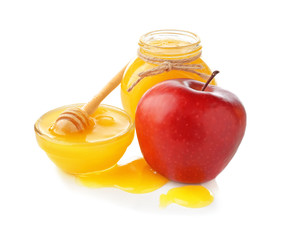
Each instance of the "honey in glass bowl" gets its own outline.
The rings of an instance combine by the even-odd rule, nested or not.
[[[76,134],[61,136],[54,133],[52,126],[61,113],[68,108],[73,107],[80,107],[84,104],[76,104],[72,105],[61,107],[48,112],[38,119],[34,126],[37,141],[40,147],[46,152],[48,156],[59,168],[68,173],[73,174],[80,174],[93,172],[107,169],[115,165],[121,158],[132,141],[134,136],[134,124],[128,114],[124,111],[115,107],[107,105],[100,105],[97,110],[92,116],[94,122],[93,129]]]

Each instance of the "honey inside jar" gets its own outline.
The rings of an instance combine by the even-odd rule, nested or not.
[[[146,34],[141,37],[139,43],[139,52],[146,56],[167,60],[174,60],[191,58],[200,54],[202,49],[199,37],[192,33],[184,31],[172,30],[161,30],[155,31]],[[146,91],[158,83],[169,79],[186,78],[194,79],[200,81],[205,82],[207,81],[195,73],[179,70],[172,70],[163,72],[163,73],[146,77],[139,82],[130,92],[127,91],[132,85],[135,82],[139,79],[139,74],[150,69],[157,67],[157,65],[144,61],[140,57],[136,57],[128,66],[121,82],[121,96],[124,109],[128,112],[133,120],[134,120],[136,108],[139,101]],[[212,73],[210,69],[200,57],[199,58],[187,64],[199,64],[203,67],[196,71],[209,75]],[[215,85],[216,83],[214,79],[211,84]]]
[[[130,118],[126,112],[118,108],[107,105],[100,105],[92,117],[93,121],[94,121],[93,128],[88,131],[74,135],[61,136],[54,134],[52,126],[60,114],[66,109],[73,106],[71,105],[53,110],[45,114],[36,122],[35,127],[36,137],[39,145],[56,165],[63,170],[71,174],[77,174],[97,171],[109,168],[116,164],[119,159],[121,158],[132,141],[134,136],[134,126]],[[75,106],[82,106],[80,105],[72,105]]]

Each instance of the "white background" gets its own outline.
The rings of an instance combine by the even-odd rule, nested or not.
[[[0,239],[174,239],[271,239],[289,239],[290,196],[289,157],[289,89],[290,85],[289,70],[290,41],[289,32],[290,15],[286,0],[257,1],[209,1],[205,0],[193,1],[148,0],[140,1],[76,1],[72,0],[28,1],[1,0],[0,5],[0,86],[1,112],[0,149],[0,187]],[[159,195],[168,191],[174,184],[169,184],[153,193],[141,195],[130,194],[114,189],[89,189],[76,184],[73,179],[56,168],[36,143],[33,126],[38,117],[49,110],[63,105],[87,101],[135,55],[139,37],[149,31],[169,28],[187,30],[197,33],[201,38],[203,46],[203,58],[213,70],[218,69],[221,73],[217,77],[218,85],[237,94],[244,104],[248,115],[248,123],[245,137],[236,155],[227,167],[208,187],[214,192],[215,200],[209,207],[198,209],[188,209],[173,204],[163,211],[158,208]],[[141,155],[136,138],[121,161],[125,162]],[[103,102],[121,107],[119,88]]]

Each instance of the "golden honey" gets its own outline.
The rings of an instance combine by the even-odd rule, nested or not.
[[[162,194],[160,197],[160,208],[164,208],[173,203],[177,204],[184,207],[191,208],[199,208],[207,206],[213,202],[214,198],[212,194],[209,190],[202,186],[198,185],[185,185],[185,186],[173,188],[168,191],[167,194]]]
[[[100,105],[96,112],[92,117],[94,122],[93,128],[88,131],[74,135],[61,136],[54,134],[52,126],[60,114],[66,109],[73,106],[82,106],[80,105],[70,105],[53,110],[43,115],[35,124],[35,131],[37,140],[39,145],[47,154],[52,161],[60,168],[66,172],[71,174],[75,174],[91,172],[103,170],[111,167],[115,165],[123,155],[133,139],[134,135],[134,125],[127,113],[120,109],[107,105]]]
[[[87,187],[94,188],[116,188],[130,193],[139,194],[152,192],[160,188],[168,182],[168,179],[154,171],[150,167],[142,157],[129,163],[122,165],[117,164],[112,168],[97,172],[86,174],[77,175],[76,177],[78,182]],[[173,203],[189,208],[201,208],[207,206],[212,203],[214,198],[211,192],[203,186],[197,185],[184,185],[186,186],[177,187],[170,189],[167,193],[160,196],[160,207],[164,208]]]
[[[105,188],[103,187],[117,188],[127,192],[138,194],[151,192],[161,187],[169,181],[166,178],[156,172],[152,170],[143,158],[141,158],[124,165],[118,165],[118,164],[111,168],[106,170],[88,174],[81,175],[77,176],[78,181],[85,186],[95,188]]]
[[[144,35],[140,38],[139,45],[140,46],[139,51],[143,54],[147,56],[155,57],[166,60],[184,59],[193,57],[201,53],[201,46],[199,37],[192,33],[184,31],[172,30],[161,30],[148,33]],[[137,105],[140,99],[146,91],[158,83],[169,79],[184,78],[189,78],[204,82],[206,81],[195,73],[178,70],[173,70],[161,73],[161,74],[146,77],[139,82],[130,92],[127,91],[133,83],[137,81],[139,77],[138,74],[145,71],[156,67],[157,65],[146,62],[137,57],[131,61],[126,70],[121,83],[121,96],[123,107],[130,115],[133,120],[134,118]],[[200,64],[203,68],[196,71],[209,75],[212,73],[210,69],[204,61],[200,58],[188,64]],[[215,79],[210,83],[215,85]]]

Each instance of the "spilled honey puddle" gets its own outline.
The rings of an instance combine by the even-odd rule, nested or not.
[[[158,189],[167,183],[168,179],[159,174],[152,170],[143,158],[141,158],[124,165],[118,165],[118,164],[111,168],[106,170],[89,174],[81,175],[77,176],[77,180],[82,184],[88,187],[97,188],[111,187],[120,189],[127,192],[139,194],[142,193],[148,193]]]
[[[78,182],[87,187],[94,188],[116,188],[130,193],[139,194],[152,192],[160,188],[168,182],[169,180],[151,169],[144,159],[140,158],[124,165],[120,165],[116,164],[115,166],[107,170],[76,176]],[[173,203],[189,208],[199,208],[207,206],[212,203],[214,198],[211,192],[205,187],[198,185],[187,185],[170,189],[167,193],[160,196],[160,207],[164,208]]]
[[[178,187],[170,189],[167,193],[168,194],[162,194],[160,197],[160,208],[164,208],[173,203],[189,208],[199,208],[207,206],[212,203],[214,198],[210,191],[206,188],[202,186],[198,185],[188,185],[186,186]]]

